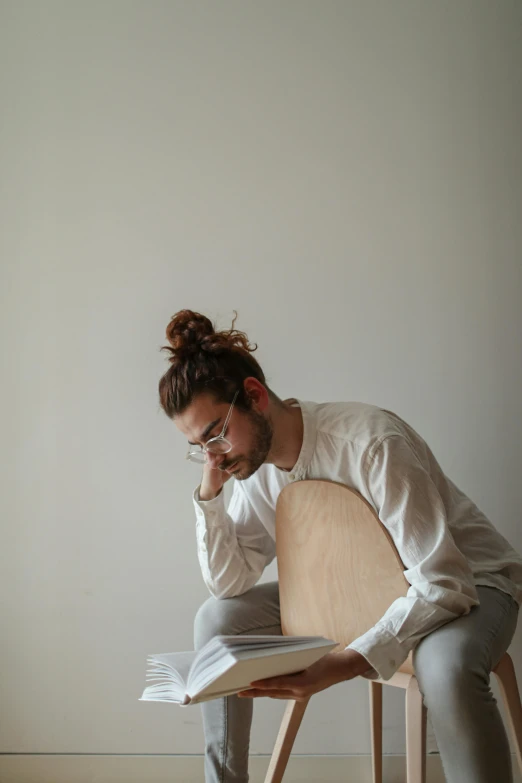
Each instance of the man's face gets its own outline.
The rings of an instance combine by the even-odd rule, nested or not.
[[[224,436],[232,445],[231,451],[225,454],[207,454],[211,466],[226,470],[230,468],[232,475],[238,480],[243,480],[252,476],[266,460],[272,444],[273,429],[268,413],[264,414],[254,408],[248,411],[241,411],[234,405]],[[230,407],[230,403],[217,403],[212,394],[200,394],[182,414],[174,419],[176,426],[185,436],[189,442],[205,445],[210,438],[218,436],[221,432]]]

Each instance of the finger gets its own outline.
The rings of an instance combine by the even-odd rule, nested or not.
[[[248,698],[265,697],[289,700],[295,699],[297,697],[290,691],[278,690],[274,689],[270,690],[266,689],[254,689],[254,688],[247,691],[240,692],[236,695],[241,698]]]
[[[302,672],[297,675],[283,676],[272,678],[268,678],[261,680],[250,682],[251,687],[263,688],[271,688],[286,689],[291,688],[300,683]]]

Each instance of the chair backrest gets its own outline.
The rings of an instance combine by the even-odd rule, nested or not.
[[[382,616],[395,599],[406,594],[409,585],[403,574],[404,566],[389,534],[368,502],[357,492],[342,484],[326,480],[304,480],[287,485],[280,493],[276,506],[276,539],[282,630],[284,635],[321,635],[340,642],[340,650],[371,628]]]

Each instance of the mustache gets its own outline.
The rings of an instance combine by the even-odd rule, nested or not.
[[[228,465],[224,465],[222,464],[218,466],[218,469],[222,471],[227,470],[235,464],[236,463],[231,463]],[[234,461],[237,462],[238,460]]]

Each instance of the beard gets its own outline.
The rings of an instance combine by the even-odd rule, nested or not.
[[[239,470],[233,477],[237,480],[245,480],[254,474],[261,466],[265,462],[271,448],[273,437],[273,428],[271,420],[262,414],[255,411],[250,411],[248,415],[253,434],[253,444],[248,455],[242,460],[243,464]]]

